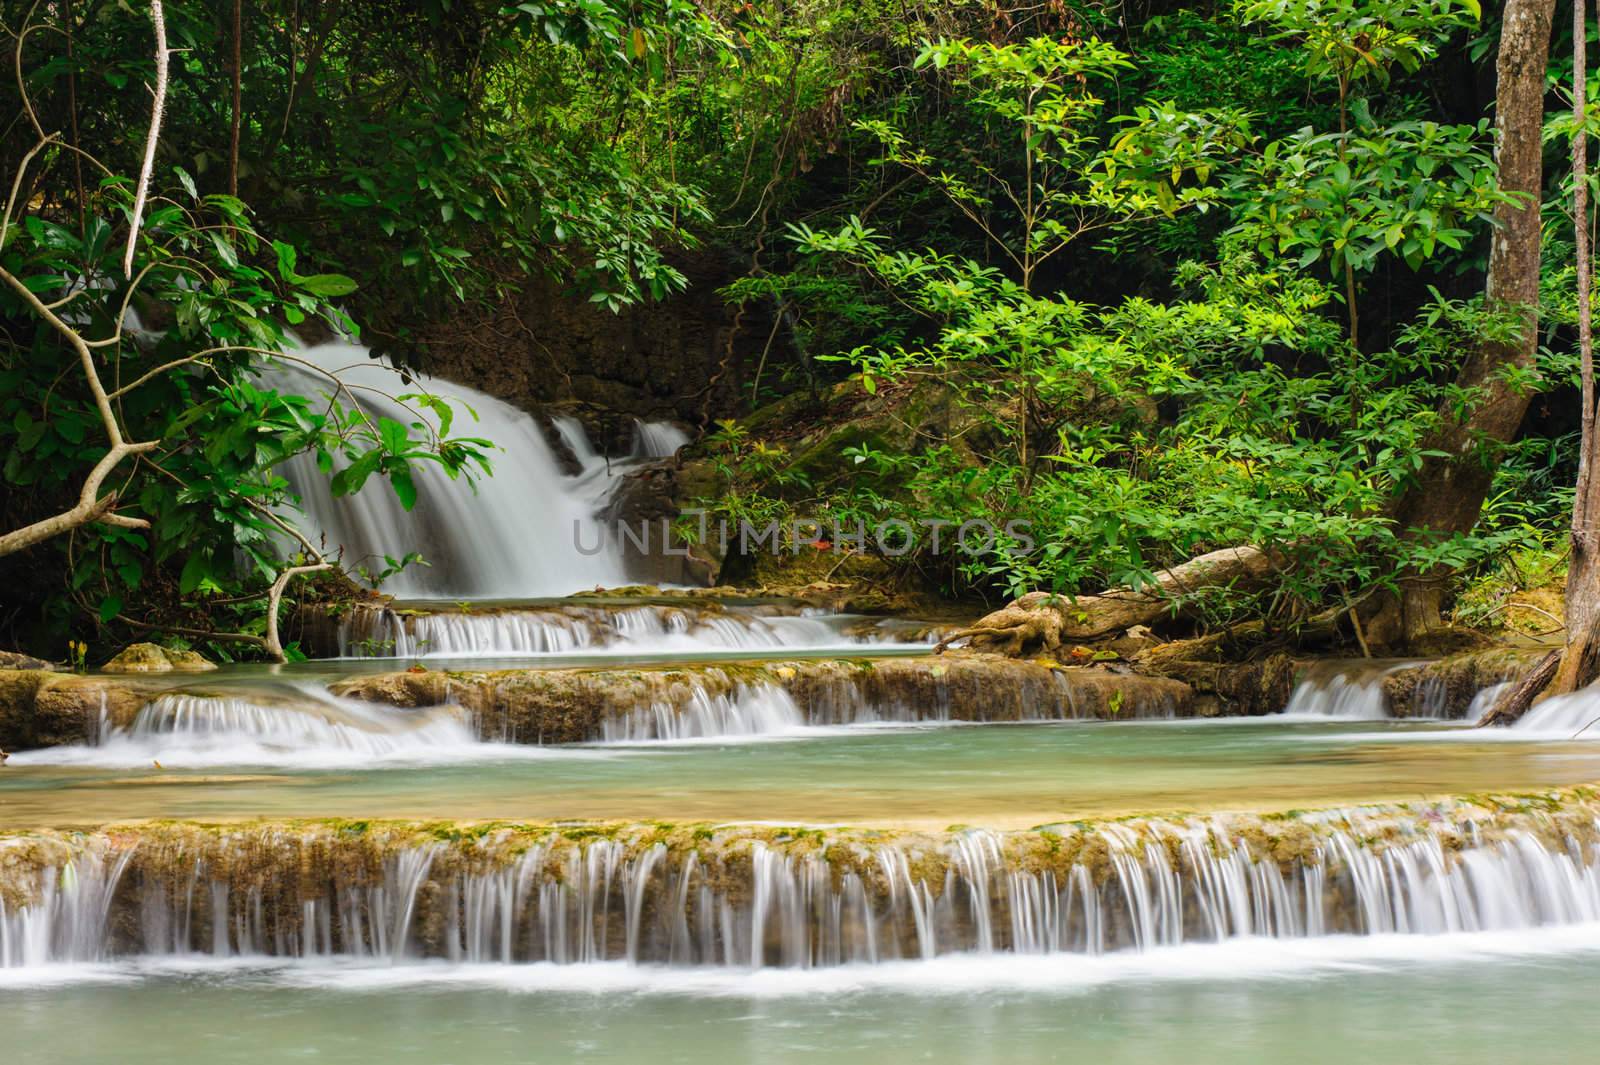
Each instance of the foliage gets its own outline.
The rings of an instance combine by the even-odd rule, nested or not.
[[[416,500],[412,466],[435,462],[453,476],[488,470],[487,441],[451,433],[452,408],[426,392],[407,396],[419,413],[412,425],[367,416],[332,377],[321,400],[265,388],[257,376],[277,362],[296,361],[284,324],[318,316],[340,329],[353,325],[330,301],[353,291],[354,281],[338,274],[300,274],[296,248],[261,236],[243,202],[225,194],[200,194],[188,174],[178,169],[173,188],[153,198],[134,250],[132,277],[121,266],[132,200],[130,181],[112,175],[100,183],[79,217],[40,209],[25,214],[4,232],[0,266],[104,352],[103,375],[125,437],[158,442],[118,472],[119,515],[149,523],[144,529],[98,524],[80,527],[65,544],[68,598],[57,603],[59,625],[69,622],[73,602],[85,606],[102,623],[125,619],[129,604],[175,574],[177,596],[201,610],[210,598],[233,603],[311,555],[293,543],[292,496],[279,467],[295,454],[312,453],[325,471],[341,465],[330,486],[335,495],[359,492],[370,475],[381,475],[408,509]],[[0,480],[37,507],[57,508],[106,451],[105,429],[84,382],[60,371],[76,365],[64,338],[8,287],[0,298],[10,342],[0,356]],[[60,166],[64,154],[51,148],[42,164]],[[259,632],[259,617],[241,627]]]

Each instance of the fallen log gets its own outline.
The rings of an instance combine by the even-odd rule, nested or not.
[[[1275,571],[1274,557],[1258,547],[1246,545],[1213,551],[1158,573],[1153,584],[1140,589],[1118,588],[1096,594],[1073,597],[1043,592],[1028,593],[1004,607],[947,636],[935,649],[940,652],[957,640],[967,639],[970,649],[1016,657],[1055,650],[1064,643],[1085,642],[1120,634],[1133,626],[1150,625],[1167,618],[1181,617],[1199,591],[1229,588],[1250,591],[1266,586]]]

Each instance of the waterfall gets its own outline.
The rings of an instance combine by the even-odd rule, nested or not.
[[[702,688],[691,688],[680,702],[660,701],[605,718],[602,735],[605,742],[678,741],[706,738],[769,735],[785,733],[805,726],[804,717],[794,700],[788,693],[769,682],[739,686],[731,692],[715,693]]]
[[[1600,683],[1578,691],[1549,698],[1533,706],[1511,728],[1513,734],[1530,737],[1548,737],[1557,739],[1580,738],[1600,741]]]
[[[358,658],[486,657],[564,654],[594,650],[642,652],[691,652],[723,648],[736,650],[849,648],[864,645],[907,648],[925,645],[937,639],[937,629],[917,633],[918,639],[907,642],[901,629],[843,616],[816,616],[814,612],[776,613],[776,609],[683,605],[616,605],[564,604],[538,607],[484,610],[423,610],[357,606],[343,610],[338,617],[311,619],[317,653]]]
[[[375,475],[355,496],[333,499],[312,455],[295,456],[282,469],[301,500],[313,540],[320,532],[330,552],[342,549],[346,569],[382,570],[384,556],[400,558],[414,549],[429,565],[411,567],[384,580],[383,591],[406,598],[505,598],[562,595],[589,588],[628,583],[619,553],[608,547],[586,555],[578,546],[602,543],[594,527],[597,502],[581,478],[564,477],[539,426],[529,415],[491,396],[460,385],[437,381],[438,394],[454,402],[456,435],[488,438],[497,448],[492,453],[493,475],[473,483],[450,479],[434,462],[420,462],[413,468],[419,496],[412,512],[406,512],[384,479]],[[408,390],[397,373],[369,357],[366,348],[347,343],[329,343],[301,350],[297,356],[327,371],[338,370],[367,414],[406,423],[437,420],[394,398]],[[331,382],[306,367],[283,361],[265,375],[268,384],[285,391],[312,396],[328,394]]]
[[[117,953],[442,958],[468,963],[625,961],[634,964],[806,968],[932,958],[957,953],[1096,955],[1256,937],[1290,940],[1329,936],[1436,935],[1600,922],[1600,829],[1589,806],[1556,824],[1538,813],[1472,813],[1406,808],[1282,819],[1135,820],[1010,833],[969,830],[933,835],[638,826],[590,831],[506,829],[421,840],[407,826],[350,830],[318,826],[244,826],[209,831],[158,825],[58,845],[79,848],[74,857],[30,870],[24,842],[0,843],[6,905],[0,912],[0,959],[9,966],[89,960]]]
[[[1375,720],[1390,717],[1387,698],[1381,685],[1384,677],[1419,664],[1411,661],[1355,660],[1343,661],[1333,660],[1318,663],[1311,667],[1296,686],[1284,711],[1285,715],[1356,720]]]
[[[647,422],[635,418],[632,456],[639,459],[655,459],[670,458],[682,447],[689,443],[690,436],[679,427],[667,422]]]
[[[18,764],[70,764],[106,767],[143,767],[157,763],[169,768],[224,765],[286,764],[295,768],[359,766],[379,761],[409,760],[434,761],[486,754],[469,715],[450,705],[408,711],[355,700],[338,700],[313,684],[282,690],[272,687],[202,693],[172,692],[161,694],[142,707],[127,728],[102,722],[90,745],[48,748],[16,755]]]

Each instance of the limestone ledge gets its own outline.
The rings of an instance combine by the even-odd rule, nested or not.
[[[690,822],[506,822],[313,819],[227,823],[160,821],[116,823],[79,831],[36,830],[0,832],[0,901],[12,911],[37,903],[66,864],[86,858],[103,865],[124,860],[123,886],[180,893],[200,868],[239,898],[260,896],[293,919],[303,898],[324,894],[330,886],[381,886],[398,854],[427,852],[427,878],[435,884],[509,868],[538,847],[548,878],[578,876],[584,863],[570,860],[603,842],[619,865],[666,858],[676,865],[692,857],[722,896],[741,903],[753,888],[752,867],[759,852],[826,863],[834,883],[849,873],[876,895],[893,892],[884,872],[897,864],[936,892],[952,870],[970,876],[970,850],[963,844],[981,838],[994,870],[1054,874],[1060,884],[1080,866],[1100,885],[1117,875],[1117,855],[1165,853],[1175,867],[1195,845],[1221,858],[1243,853],[1253,862],[1276,865],[1282,873],[1329,860],[1331,839],[1374,856],[1425,839],[1436,842],[1446,863],[1463,850],[1532,841],[1551,853],[1600,844],[1600,786],[1583,785],[1534,793],[1447,796],[1433,800],[1260,813],[1148,815],[1064,822],[999,833],[958,824],[940,832],[885,828]]]
[[[1067,667],[988,656],[952,654],[936,657],[773,661],[665,668],[467,671],[420,670],[363,676],[333,684],[335,695],[404,707],[456,704],[473,713],[484,738],[527,743],[585,742],[602,736],[606,719],[652,708],[683,709],[692,699],[734,696],[756,685],[772,685],[791,696],[807,724],[832,725],[879,721],[951,721],[981,723],[1088,719],[1119,720],[1194,716],[1193,690],[1181,682],[1091,668]]]

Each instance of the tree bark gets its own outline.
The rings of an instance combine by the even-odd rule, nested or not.
[[[1479,723],[1505,725],[1518,721],[1536,701],[1547,696],[1574,691],[1593,682],[1600,673],[1600,527],[1600,479],[1595,478],[1597,440],[1592,325],[1592,255],[1590,245],[1587,176],[1586,99],[1586,10],[1583,0],[1576,0],[1574,8],[1573,116],[1576,123],[1571,148],[1581,394],[1581,443],[1570,535],[1571,549],[1566,589],[1566,644],[1560,652],[1550,652],[1537,667],[1503,695]]]
[[[1470,530],[1476,522],[1492,481],[1496,445],[1512,440],[1532,398],[1504,381],[1506,368],[1530,368],[1536,353],[1540,267],[1543,99],[1555,0],[1506,0],[1497,59],[1495,158],[1500,189],[1517,196],[1517,201],[1497,207],[1484,302],[1488,308],[1519,313],[1524,321],[1520,335],[1508,342],[1481,342],[1471,351],[1457,376],[1456,387],[1479,397],[1465,418],[1457,418],[1446,399],[1440,409],[1442,424],[1429,445],[1449,457],[1427,459],[1414,486],[1397,502],[1392,515],[1409,540],[1438,541]],[[1400,596],[1372,635],[1376,643],[1406,643],[1440,626],[1444,586],[1450,574],[1436,570],[1402,575]]]
[[[1087,641],[1120,634],[1131,627],[1152,624],[1181,614],[1196,590],[1226,588],[1249,590],[1264,587],[1276,570],[1271,555],[1257,547],[1244,546],[1216,550],[1159,573],[1153,586],[1137,590],[1121,588],[1075,598],[1043,592],[1029,593],[945,638],[936,648],[941,651],[955,640],[966,639],[970,649],[1016,656],[1055,649],[1068,641]]]
[[[1586,132],[1583,125],[1586,109],[1586,21],[1584,0],[1576,0],[1574,22],[1574,117],[1578,124],[1572,144],[1573,196],[1577,280],[1581,394],[1581,443],[1571,529],[1571,550],[1566,588],[1567,644],[1547,694],[1571,692],[1594,681],[1600,658],[1595,642],[1600,629],[1600,511],[1600,481],[1595,475],[1597,456],[1595,380],[1592,329],[1592,251],[1589,238]]]

